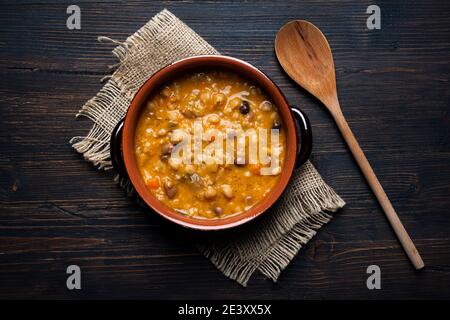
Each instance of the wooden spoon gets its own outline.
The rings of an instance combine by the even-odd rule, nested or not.
[[[334,64],[330,47],[325,37],[319,29],[309,22],[298,20],[287,23],[278,31],[275,42],[275,49],[278,60],[285,71],[295,82],[307,90],[324,104],[330,112],[361,170],[384,211],[387,218],[410,260],[416,269],[424,268],[424,263],[414,244],[406,231],[387,196],[351,130],[341,110],[337,95]]]

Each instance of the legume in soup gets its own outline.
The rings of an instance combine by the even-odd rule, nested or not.
[[[218,71],[195,72],[184,75],[165,85],[151,95],[139,120],[135,136],[135,154],[140,173],[148,189],[158,199],[181,214],[201,218],[216,219],[240,213],[249,209],[266,197],[278,182],[285,160],[286,139],[281,118],[276,107],[259,87],[239,75],[226,71]],[[252,142],[258,147],[252,149]],[[195,153],[200,148],[202,152]],[[265,136],[260,132],[267,132]]]

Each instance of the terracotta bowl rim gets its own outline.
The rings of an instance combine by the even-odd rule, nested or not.
[[[139,89],[133,99],[125,117],[122,139],[122,150],[125,167],[132,184],[139,195],[147,205],[163,217],[175,223],[185,227],[201,230],[217,230],[226,229],[238,226],[250,221],[266,212],[280,197],[288,185],[295,166],[298,144],[295,125],[288,102],[279,88],[270,78],[257,68],[250,64],[237,58],[221,55],[200,55],[179,60],[162,68],[150,77]],[[279,181],[266,197],[250,209],[241,213],[224,218],[210,219],[203,219],[185,216],[165,205],[148,190],[137,167],[134,151],[135,130],[141,110],[150,94],[164,83],[171,80],[190,69],[205,68],[229,68],[232,72],[236,72],[252,80],[259,85],[277,106],[286,130],[286,155],[283,169]]]

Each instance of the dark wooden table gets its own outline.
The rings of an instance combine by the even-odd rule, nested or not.
[[[201,299],[222,298],[243,299],[450,298],[450,105],[449,84],[450,40],[450,1],[376,1],[382,13],[381,30],[368,30],[366,8],[375,1],[262,1],[254,2],[214,1],[206,2],[80,1],[82,30],[66,29],[66,8],[72,1],[2,1],[0,13],[0,293],[0,298],[116,298]],[[324,177],[348,203],[295,258],[275,284],[256,274],[245,289],[225,277],[197,252],[189,239],[175,227],[142,210],[112,182],[113,174],[98,171],[70,148],[69,138],[86,134],[91,124],[88,119],[76,120],[74,116],[82,104],[101,88],[100,80],[115,61],[110,51],[113,47],[96,42],[97,35],[105,35],[122,41],[165,6],[223,53],[247,60],[268,73],[282,88],[291,102],[302,107],[310,115],[315,135],[313,161]],[[291,82],[280,68],[274,55],[273,44],[276,31],[291,19],[307,19],[320,27],[328,38],[334,53],[341,104],[351,126],[426,263],[426,269],[419,273],[413,270],[331,119],[322,106]],[[73,263],[82,268],[82,290],[69,291],[66,287],[66,267]],[[371,263],[381,267],[382,290],[368,290],[366,269]]]

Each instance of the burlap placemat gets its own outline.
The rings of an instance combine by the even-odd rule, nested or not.
[[[295,172],[288,189],[276,206],[259,218],[247,225],[224,232],[212,232],[198,238],[198,248],[213,264],[227,276],[245,286],[253,273],[258,270],[275,282],[282,271],[297,253],[315,234],[320,227],[331,219],[329,212],[334,212],[346,203],[323,180],[309,161]],[[167,10],[163,10],[122,43],[106,37],[98,37],[99,41],[110,41],[118,45],[112,51],[119,61],[113,74],[107,77],[108,81],[101,90],[82,107],[77,116],[86,116],[95,123],[86,137],[72,137],[71,142],[76,150],[84,155],[85,159],[102,169],[111,169],[109,143],[110,135],[114,127],[124,116],[134,95],[142,84],[155,72],[168,64],[189,56],[209,54],[219,54],[216,50],[191,29]],[[122,180],[122,185],[129,188],[128,184]]]

